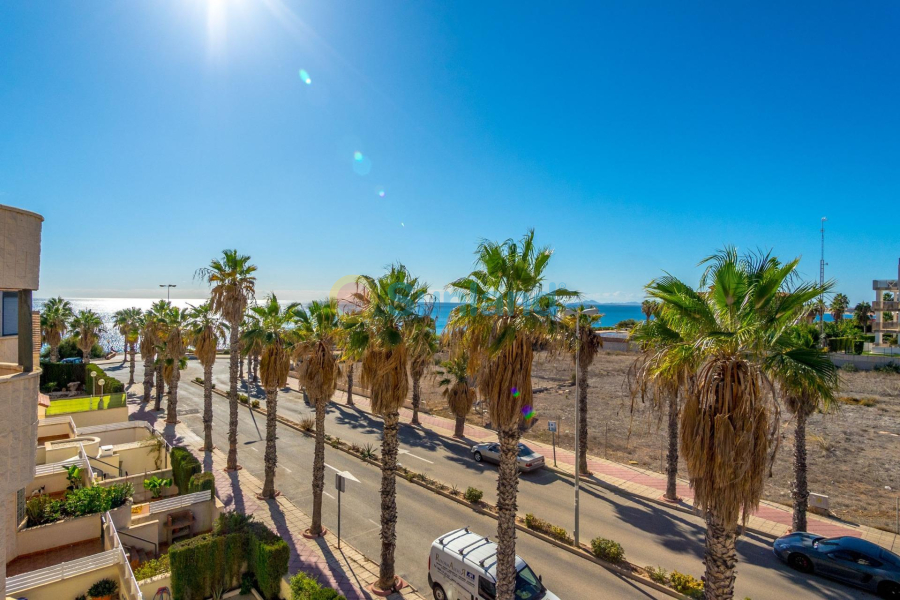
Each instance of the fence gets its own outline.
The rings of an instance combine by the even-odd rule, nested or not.
[[[154,514],[169,511],[174,509],[183,508],[206,501],[211,500],[212,496],[211,490],[203,490],[203,491],[177,496],[166,500],[162,500],[151,503],[149,509],[150,514]]]
[[[125,596],[127,600],[143,600],[143,597],[117,532],[110,513],[107,511],[102,518],[103,524],[102,528],[104,547],[109,547],[116,552],[119,560],[120,579],[123,583],[124,589],[120,590]]]
[[[71,578],[103,568],[116,565],[120,558],[120,551],[113,549],[79,559],[62,563],[53,566],[28,572],[6,579],[6,594],[13,596],[22,591],[49,584]],[[142,596],[135,597],[142,600]]]

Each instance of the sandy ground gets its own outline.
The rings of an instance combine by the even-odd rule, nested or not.
[[[829,496],[833,515],[847,520],[894,531],[896,525],[898,501],[900,493],[900,375],[884,373],[844,373],[840,395],[849,400],[830,413],[812,415],[807,428],[810,491]],[[633,354],[600,352],[589,371],[589,452],[598,456],[663,472],[665,426],[651,404],[632,399],[626,387],[626,373],[634,358]],[[550,443],[547,420],[560,421],[559,444],[574,447],[574,372],[571,360],[538,352],[533,371],[537,424],[526,436]],[[790,505],[790,482],[792,478],[793,420],[790,414],[782,412],[781,446],[775,461],[772,478],[767,481],[764,498]],[[434,379],[426,375],[423,385],[424,411],[450,416]],[[477,405],[468,419],[471,423],[482,424]],[[686,477],[687,471],[682,462],[679,475]]]

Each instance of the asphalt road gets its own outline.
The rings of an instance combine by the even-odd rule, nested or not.
[[[705,526],[701,518],[590,485],[581,487],[581,535],[583,542],[599,535],[622,543],[629,561],[701,576]],[[467,524],[483,534],[494,536],[495,522],[400,479],[398,485],[398,540],[416,540],[415,545],[398,545],[397,557],[398,571],[421,589],[427,585],[427,544],[444,532]],[[825,579],[799,574],[779,562],[771,552],[771,540],[751,533],[738,541],[739,562],[735,597],[755,600],[785,597],[802,600],[859,598],[872,599],[872,595]],[[461,489],[472,486],[482,489],[488,502],[496,497],[496,466],[474,463],[466,442],[448,439],[408,425],[401,427],[401,464]],[[593,597],[597,590],[625,586],[611,598],[651,597],[600,568],[524,534],[518,535],[517,552],[542,574],[550,590],[565,590],[561,597]],[[376,559],[379,555],[378,528],[379,470],[326,446],[326,462],[339,469],[348,469],[361,480],[368,501],[349,509],[353,489],[344,497],[342,531],[359,550]],[[522,475],[519,491],[519,513],[530,512],[572,532],[574,525],[572,480],[547,470]],[[280,427],[278,487],[305,511],[311,511],[312,440],[286,427]],[[344,404],[332,403],[328,408],[325,432],[361,446],[380,444],[381,420]],[[262,472],[263,418],[242,406],[239,460],[256,474]],[[198,361],[191,360],[181,379],[179,413],[202,409],[202,388],[188,381],[203,374]],[[301,394],[295,390],[279,392],[278,414],[296,421],[313,414],[313,409],[303,403]],[[227,400],[214,395],[214,433],[217,445],[227,449]],[[228,388],[227,357],[218,361],[213,374],[218,390]],[[325,524],[336,524],[336,502],[324,503]],[[113,376],[127,381],[127,369],[118,369],[118,361],[103,366]],[[181,417],[195,431],[203,432],[199,413]],[[131,390],[140,395],[142,367],[136,369],[138,384]],[[262,390],[253,389],[250,394],[264,402]],[[331,481],[326,479],[326,491],[333,495]]]

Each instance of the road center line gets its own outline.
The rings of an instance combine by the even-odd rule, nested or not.
[[[408,450],[402,449],[398,449],[398,453],[400,454],[404,454],[422,461],[426,462],[430,464],[434,464],[433,462],[427,459],[417,456],[413,454]]]
[[[335,497],[329,493],[323,490],[323,493],[327,496],[333,499],[335,499]]]

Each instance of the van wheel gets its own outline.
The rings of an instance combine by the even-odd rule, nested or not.
[[[475,461],[480,463],[483,459],[482,455],[480,452],[476,451],[473,456]]]
[[[444,590],[440,585],[436,583],[433,588],[433,595],[435,600],[447,600],[446,594]]]

